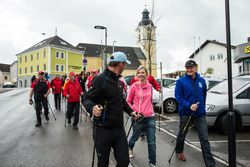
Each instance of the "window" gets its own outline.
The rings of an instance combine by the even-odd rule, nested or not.
[[[39,72],[39,65],[37,65],[37,72]]]
[[[46,58],[46,51],[44,51],[44,58]]]
[[[61,72],[64,72],[64,65],[61,65]]]
[[[237,96],[237,99],[245,99],[249,98],[250,92],[250,88],[247,89],[241,93]]]
[[[59,65],[56,65],[56,71],[59,71],[59,67],[60,69]]]
[[[31,61],[33,61],[33,55],[31,53]]]
[[[43,70],[46,71],[46,64],[43,65]]]
[[[27,56],[25,56],[25,62],[27,62]]]
[[[218,53],[217,56],[218,56],[218,60],[221,59],[223,59],[223,54],[222,53]]]
[[[20,65],[22,62],[22,58],[20,58]]]
[[[214,61],[215,60],[215,56],[214,55],[210,55],[210,61]]]
[[[25,74],[27,74],[27,68],[25,68]]]
[[[33,73],[33,66],[30,67],[30,72]]]
[[[9,78],[6,76],[3,78],[6,80]]]
[[[64,52],[61,52],[61,59],[64,59]]]
[[[39,53],[37,53],[37,60],[39,60]]]
[[[20,67],[19,73],[21,76],[22,72],[21,68]]]
[[[59,59],[60,57],[60,52],[58,51],[56,51],[56,58]]]

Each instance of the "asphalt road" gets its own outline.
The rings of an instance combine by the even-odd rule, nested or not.
[[[84,118],[79,124],[79,130],[77,131],[72,130],[72,126],[68,125],[64,128],[64,111],[55,111],[55,113],[57,120],[54,120],[52,114],[50,114],[50,120],[48,123],[42,116],[43,123],[41,127],[35,127],[36,119],[34,107],[28,104],[29,96],[29,89],[15,89],[0,94],[0,107],[1,105],[0,115],[0,167],[27,167],[31,166],[42,167],[75,167],[82,166],[87,167],[91,166],[93,146],[92,133],[92,123],[88,118],[86,123]],[[53,97],[51,94],[48,98],[53,109],[54,108]],[[115,162],[113,156],[110,157],[110,166],[115,166]]]
[[[40,128],[35,127],[36,119],[34,107],[28,104],[29,94],[29,89],[13,89],[10,91],[0,93],[0,104],[1,108],[0,113],[0,167],[32,166],[41,167],[54,167],[82,166],[87,167],[91,166],[92,153],[93,149],[92,130],[92,122],[88,119],[85,123],[85,113],[81,122],[79,122],[79,131],[73,131],[71,125],[64,126],[64,118],[65,111],[63,105],[63,111],[55,111],[57,121],[54,120],[50,113],[50,121],[46,122],[43,116],[43,124]],[[156,133],[157,153],[157,167],[177,166],[184,167],[201,167],[205,166],[199,146],[198,138],[194,128],[188,134],[184,152],[187,158],[187,162],[181,162],[174,155],[170,164],[168,160],[176,144],[171,143],[178,131],[178,117],[176,114],[166,115],[171,119],[161,122],[161,131]],[[211,142],[212,152],[216,158],[216,167],[222,167],[227,166],[227,149],[226,136],[219,135],[216,132],[209,130],[209,138]],[[242,140],[249,140],[250,136],[248,130],[237,133],[237,158],[238,166],[247,166],[250,159],[246,156],[250,154],[248,150],[249,143]],[[134,167],[148,167],[148,162],[147,141],[139,139],[134,148],[134,158],[131,158],[131,162]],[[115,160],[111,152],[110,163],[110,167],[115,166]],[[54,109],[53,95],[49,95],[49,100],[52,107]],[[130,120],[126,127],[127,130],[130,125]],[[157,122],[157,127],[160,125]]]

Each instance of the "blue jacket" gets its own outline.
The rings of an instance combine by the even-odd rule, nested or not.
[[[202,77],[200,77],[198,73],[196,73],[196,77],[193,81],[192,77],[187,75],[187,74],[183,77],[177,80],[176,86],[175,89],[175,97],[177,101],[179,108],[179,115],[191,115],[193,111],[190,108],[191,105],[200,102],[200,103],[197,110],[195,111],[193,115],[196,116],[206,115],[205,107],[206,99],[207,89],[205,81]]]

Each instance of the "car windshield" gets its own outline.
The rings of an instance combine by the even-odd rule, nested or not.
[[[163,87],[170,87],[168,86],[176,82],[175,80],[169,79],[163,79]],[[161,80],[160,79],[156,79],[156,80],[159,84],[160,86],[161,84]]]
[[[225,81],[223,81],[209,90],[210,93],[223,94],[228,94],[228,83],[226,79]],[[248,80],[241,78],[233,78],[232,82],[233,80],[232,86],[233,84],[233,93],[237,92],[240,89],[250,82],[250,80]]]

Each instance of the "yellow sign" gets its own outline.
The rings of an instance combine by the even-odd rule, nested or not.
[[[245,53],[250,53],[250,46],[245,46]]]

